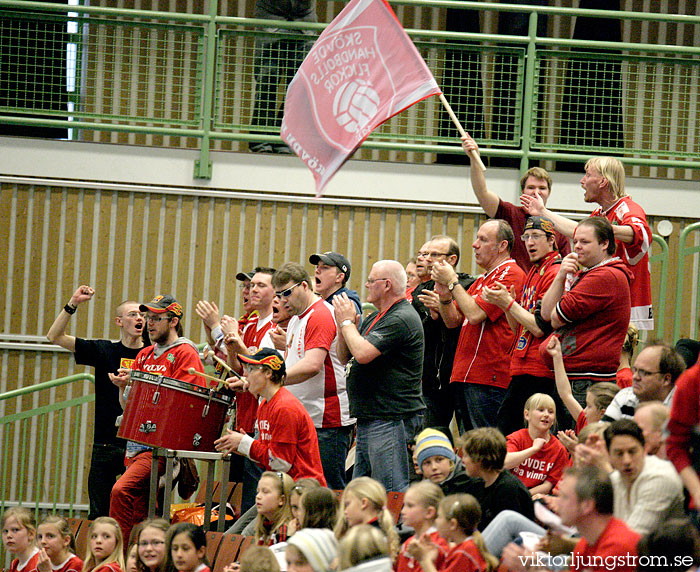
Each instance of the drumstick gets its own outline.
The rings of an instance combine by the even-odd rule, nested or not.
[[[192,367],[188,369],[188,373],[192,375],[196,375],[215,382],[220,383],[224,381],[219,378],[212,376],[202,372],[197,371],[195,368]]]
[[[238,375],[226,362],[217,356],[216,355],[214,351],[210,350],[208,353],[208,357],[212,358],[218,363],[222,366],[230,373],[235,374],[233,375]]]

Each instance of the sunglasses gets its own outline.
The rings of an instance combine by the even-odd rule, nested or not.
[[[290,296],[294,288],[295,288],[301,284],[302,283],[297,283],[284,290],[277,292],[275,292],[275,296],[279,298],[285,298]]]

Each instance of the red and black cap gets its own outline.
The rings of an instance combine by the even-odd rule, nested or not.
[[[256,353],[250,356],[242,355],[238,356],[239,360],[244,363],[254,365],[261,365],[266,366],[275,371],[280,371],[283,375],[286,373],[286,369],[284,361],[280,353],[274,349],[268,348],[262,348]]]
[[[183,313],[182,307],[172,296],[166,295],[157,295],[154,299],[147,303],[141,304],[138,309],[143,312],[149,311],[160,314],[161,313],[170,312],[178,317],[182,317]]]

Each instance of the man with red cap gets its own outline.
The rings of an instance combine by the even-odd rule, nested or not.
[[[295,480],[302,478],[313,478],[325,487],[326,483],[322,467],[316,430],[310,416],[300,401],[283,386],[286,378],[286,366],[282,357],[275,349],[263,348],[252,356],[238,355],[242,363],[245,376],[242,380],[232,380],[230,388],[247,390],[260,400],[256,424],[259,435],[256,439],[250,436],[230,429],[215,443],[216,449],[225,453],[233,452],[244,455],[269,470],[286,472]]]
[[[190,368],[203,372],[203,366],[198,351],[192,341],[182,336],[182,324],[183,308],[172,296],[158,295],[150,302],[139,305],[139,310],[145,314],[146,325],[152,345],[140,350],[131,369],[172,378],[202,386],[206,385],[202,377],[189,373]],[[151,447],[130,441],[127,443],[126,462],[126,470],[112,489],[110,503],[110,516],[118,521],[125,539],[129,537],[132,527],[147,517],[149,489],[152,455]],[[128,373],[121,369],[115,382],[123,393]],[[159,473],[164,472],[165,464],[162,457],[159,464]]]

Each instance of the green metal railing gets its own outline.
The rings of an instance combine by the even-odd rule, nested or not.
[[[0,486],[0,511],[4,511],[6,506],[18,503],[34,508],[35,512],[60,510],[72,517],[77,506],[83,504],[77,495],[78,472],[81,468],[80,458],[81,450],[74,445],[80,442],[80,435],[86,431],[81,419],[86,418],[85,409],[95,399],[94,392],[9,414],[0,418],[0,449],[1,453]],[[94,376],[87,373],[79,373],[0,394],[0,402],[36,395],[46,397],[48,391],[87,380],[94,384]],[[10,405],[5,403],[5,410]]]
[[[279,143],[279,115],[286,85],[324,24],[274,21],[275,32],[270,32],[270,21],[221,16],[216,0],[209,1],[209,14],[189,14],[0,0],[0,61],[7,62],[0,84],[0,124],[71,129],[80,138],[93,131],[109,131],[156,136],[151,145],[163,144],[162,137],[191,138],[186,145],[200,148],[195,177],[211,177],[210,151],[217,141]],[[394,0],[394,5],[530,13],[527,36],[464,33],[407,29],[465,126],[481,143],[484,155],[517,158],[524,169],[531,159],[584,160],[591,152],[621,155],[624,163],[700,169],[699,121],[691,111],[700,107],[700,47],[559,39],[537,36],[538,19],[553,16],[585,16],[699,26],[700,17],[438,0]],[[364,144],[364,148],[436,153],[462,153],[455,141],[456,133],[436,99],[431,97],[382,125]],[[75,51],[75,87],[66,89],[65,46],[70,44]],[[30,35],[43,41],[41,52],[34,53]],[[23,65],[40,73],[22,77]]]
[[[657,264],[661,265],[658,271],[653,270],[651,275],[659,277],[658,302],[653,305],[655,329],[655,338],[664,340],[666,309],[666,295],[669,275],[669,248],[665,239],[659,235],[653,233],[653,243],[659,246],[661,252],[652,255],[650,251],[649,261],[651,265]]]
[[[698,317],[697,313],[700,309],[700,259],[698,255],[700,251],[700,245],[688,245],[690,235],[700,230],[700,222],[686,226],[681,232],[679,240],[678,261],[678,270],[676,286],[676,301],[674,315],[673,339],[677,340],[681,334],[682,316],[687,315],[691,309],[695,309],[694,322],[689,324],[688,336],[697,338],[698,332]],[[691,297],[690,305],[685,305],[681,302],[685,299],[684,294],[684,289],[689,287],[694,293],[694,301]],[[689,283],[685,282],[686,266],[694,270]],[[693,317],[692,311],[689,316]]]

